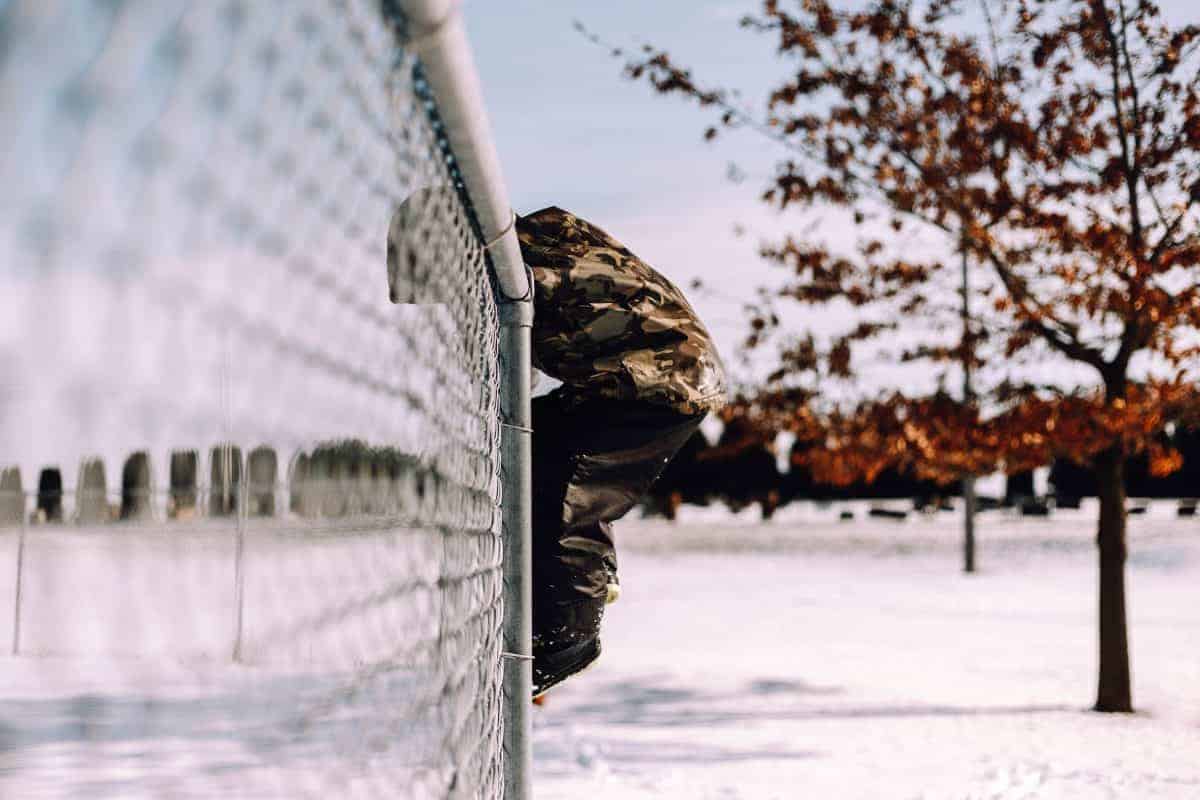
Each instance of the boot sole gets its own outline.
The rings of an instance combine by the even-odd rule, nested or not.
[[[601,653],[600,639],[596,637],[580,645],[577,653],[573,653],[569,662],[565,663],[555,670],[534,690],[533,699],[538,699],[542,697],[551,689],[557,686],[569,678],[586,671],[597,661]]]

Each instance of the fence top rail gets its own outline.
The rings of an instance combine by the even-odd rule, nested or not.
[[[521,255],[514,224],[515,220],[483,100],[482,91],[465,31],[459,0],[401,0],[400,4],[408,19],[410,46],[420,57],[427,79],[437,99],[439,113],[445,121],[448,139],[476,213],[500,291],[506,299],[529,301],[530,285]]]

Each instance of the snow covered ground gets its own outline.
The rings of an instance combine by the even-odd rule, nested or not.
[[[771,524],[714,509],[686,509],[680,524],[631,519],[618,525],[624,595],[608,615],[601,663],[557,691],[535,713],[536,796],[541,800],[595,798],[973,800],[1200,799],[1200,518],[1177,519],[1169,502],[1131,520],[1130,592],[1135,700],[1142,713],[1124,718],[1090,713],[1095,677],[1093,507],[1039,521],[993,512],[981,516],[978,576],[959,572],[959,521],[953,513],[894,521],[866,518],[866,504],[855,505],[856,521],[838,521],[845,506],[789,506]],[[115,526],[109,531],[31,529],[26,539],[21,635],[14,637],[16,536],[0,536],[0,647],[18,638],[20,656],[0,655],[0,798],[407,797],[474,796],[452,764],[469,764],[479,740],[482,686],[467,680],[452,698],[425,675],[362,668],[425,638],[451,608],[430,583],[445,573],[450,552],[419,532],[361,530],[354,537],[262,531],[247,540],[243,563],[243,665],[229,663],[236,637],[235,538],[218,523],[198,522],[166,536]],[[482,601],[473,594],[461,598],[466,610]]]
[[[1200,798],[1200,519],[1175,519],[1173,504],[1157,504],[1131,521],[1130,606],[1136,716],[1099,715],[1087,710],[1094,698],[1096,577],[1092,508],[1058,513],[1049,522],[990,513],[980,517],[980,574],[960,574],[959,521],[952,513],[898,523],[878,520],[837,521],[837,508],[788,507],[774,523],[758,524],[753,511],[733,517],[691,508],[680,525],[634,519],[618,526],[624,597],[610,609],[603,636],[605,652],[598,665],[552,694],[535,716],[536,787],[543,800],[656,797],[724,800],[786,798],[973,800]]]
[[[472,798],[478,785],[494,784],[495,720],[499,713],[499,571],[488,567],[498,543],[487,537],[446,537],[440,532],[346,517],[324,521],[254,520],[238,557],[236,527],[227,520],[178,521],[165,525],[37,526],[27,529],[21,551],[16,530],[0,533],[0,800],[46,798],[108,799],[313,798]],[[17,552],[23,565],[19,608],[15,605]]]

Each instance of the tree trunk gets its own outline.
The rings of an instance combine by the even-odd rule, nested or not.
[[[1126,518],[1124,482],[1124,450],[1118,443],[1095,458],[1100,512],[1098,533],[1099,565],[1099,670],[1097,698],[1094,710],[1101,712],[1133,712],[1125,598]]]
[[[961,263],[962,339],[963,395],[964,406],[973,405],[974,395],[972,380],[973,345],[971,336],[970,283],[969,276],[969,258],[965,233],[960,245]],[[965,573],[972,574],[976,571],[975,558],[976,546],[975,535],[976,494],[975,489],[975,477],[969,475],[964,478],[962,488],[964,511],[963,568]],[[963,219],[963,231],[967,222]]]
[[[963,571],[969,574],[976,572],[976,546],[975,529],[976,501],[975,481],[974,477],[968,477],[963,480],[962,489],[964,508]]]

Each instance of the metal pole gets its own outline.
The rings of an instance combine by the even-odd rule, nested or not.
[[[500,399],[502,427],[502,529],[504,544],[504,660],[503,691],[505,716],[504,739],[504,800],[527,800],[531,798],[532,732],[532,561],[531,554],[532,456],[530,389],[530,333],[533,317],[532,303],[527,300],[501,302],[501,390]]]
[[[976,504],[975,479],[972,475],[963,479],[964,517],[964,572],[971,573],[976,572],[975,561],[976,542],[975,537],[975,522]]]
[[[407,47],[419,57],[458,167],[477,217],[496,281],[500,314],[502,521],[504,560],[503,754],[505,800],[529,800],[532,796],[531,781],[532,759],[531,730],[532,665],[531,490],[530,332],[533,315],[529,281],[514,228],[515,221],[483,102],[482,88],[472,59],[458,0],[398,0],[406,18]]]
[[[972,361],[973,351],[970,328],[970,320],[968,255],[964,240],[961,246],[962,266],[962,311],[963,333],[963,390],[964,404],[970,405],[974,398],[972,383]],[[962,488],[964,511],[963,569],[965,573],[975,573],[975,520],[976,506],[975,477],[968,474],[963,480]]]
[[[512,228],[512,210],[483,100],[482,88],[474,63],[461,12],[461,0],[399,0],[407,18],[410,41],[405,45],[419,56],[445,126],[445,131],[486,241],[491,242],[489,249],[497,283],[502,294],[509,297],[522,297],[527,289],[527,281],[516,235]]]
[[[531,301],[503,301],[500,306],[501,327],[500,358],[501,362],[502,476],[502,529],[504,544],[504,664],[503,687],[505,715],[504,742],[505,800],[525,800],[531,797],[532,595],[531,532],[532,455],[530,389],[530,332],[533,317]]]
[[[232,659],[234,663],[241,663],[243,659],[244,615],[245,595],[245,532],[248,501],[248,464],[241,463],[238,474],[239,481],[236,486],[237,496],[234,566],[235,571],[234,602],[235,607],[234,636]],[[232,445],[227,448],[225,481],[226,485],[225,496],[229,494],[228,486],[232,473]]]
[[[11,652],[12,656],[18,656],[20,652],[22,606],[23,600],[23,571],[25,556],[27,521],[23,493],[19,493],[21,508],[21,519],[16,558],[16,565],[14,607]]]

